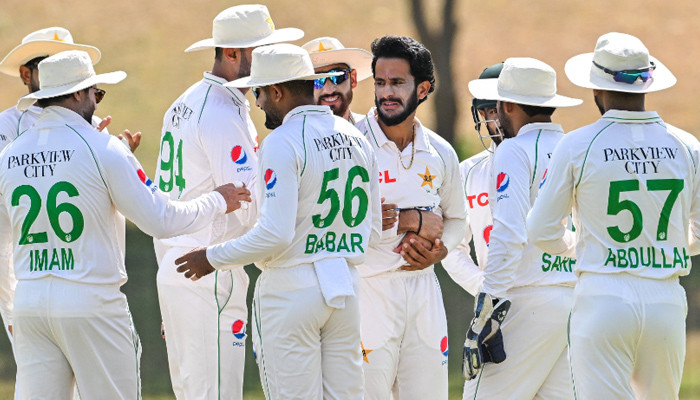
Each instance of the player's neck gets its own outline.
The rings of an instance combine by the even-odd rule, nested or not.
[[[398,124],[392,126],[386,125],[380,118],[376,118],[380,127],[387,138],[395,143],[400,152],[409,145],[413,141],[414,129],[414,121],[415,113],[411,113],[405,120]]]

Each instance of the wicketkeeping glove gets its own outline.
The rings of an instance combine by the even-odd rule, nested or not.
[[[475,303],[475,316],[471,322],[466,338],[463,355],[463,375],[466,381],[476,377],[483,365],[488,362],[499,363],[507,359],[503,344],[503,338],[500,327],[507,314],[511,304],[510,300],[493,298],[487,293],[480,292],[477,296]]]

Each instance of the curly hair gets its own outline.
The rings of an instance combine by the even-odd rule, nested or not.
[[[430,51],[421,43],[410,37],[400,36],[385,36],[372,41],[371,48],[373,54],[372,67],[373,77],[375,74],[375,69],[376,63],[379,58],[398,58],[405,59],[409,64],[411,73],[415,79],[416,85],[427,80],[431,84],[428,93],[432,93],[435,89],[434,65]],[[419,104],[427,99],[427,96],[419,101]]]

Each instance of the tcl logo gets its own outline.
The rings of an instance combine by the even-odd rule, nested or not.
[[[469,205],[470,209],[475,207],[474,203],[475,199],[478,206],[486,206],[489,204],[488,197],[488,193],[484,192],[477,195],[468,195],[467,198]]]
[[[390,178],[388,169],[382,172],[379,172],[379,182],[382,183],[392,183],[396,182],[396,179],[394,178]]]

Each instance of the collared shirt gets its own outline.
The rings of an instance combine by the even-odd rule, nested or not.
[[[10,144],[0,155],[0,226],[11,226],[11,231],[0,234],[0,247],[12,244],[15,275],[18,280],[35,280],[50,276],[87,284],[122,285],[127,279],[124,263],[124,215],[148,234],[161,237],[201,229],[226,210],[226,203],[219,193],[211,193],[193,202],[171,202],[150,183],[133,154],[115,137],[99,133],[77,113],[59,106],[51,106],[42,110],[39,120]]]
[[[488,257],[482,291],[497,297],[503,297],[508,289],[514,287],[552,285],[573,285],[575,278],[571,268],[576,261],[564,256],[556,256],[543,252],[527,240],[526,217],[537,197],[539,188],[548,178],[548,163],[555,145],[565,136],[560,125],[552,123],[531,123],[522,127],[516,137],[503,141],[494,152],[492,181],[490,188],[490,202],[493,214],[493,227],[490,237]]]
[[[369,248],[370,236],[379,237],[381,229],[381,209],[377,176],[377,162],[370,145],[361,133],[343,118],[334,116],[328,106],[309,106],[294,107],[285,117],[282,124],[266,137],[261,147],[258,173],[261,179],[259,187],[260,208],[258,222],[249,232],[237,239],[207,248],[207,259],[217,269],[231,268],[231,264],[243,265],[254,262],[261,268],[287,268],[335,257],[344,257],[351,266],[362,262]]]
[[[483,269],[486,265],[490,235],[493,226],[491,210],[489,203],[489,189],[491,185],[493,156],[496,146],[492,144],[490,150],[485,150],[467,159],[460,163],[460,174],[465,197],[467,201],[467,233],[462,241],[442,262],[443,267],[448,271],[453,279],[468,292],[475,296],[479,291],[484,276]],[[470,245],[473,240],[477,263],[472,259]]]
[[[30,128],[39,118],[42,108],[32,104],[26,111],[20,111],[15,107],[8,108],[0,114],[0,151],[23,132]],[[93,126],[97,127],[102,119],[94,115],[92,119]],[[106,127],[101,131],[104,133],[109,133]]]
[[[173,103],[164,116],[159,158],[154,181],[161,191],[167,193],[172,200],[187,200],[196,198],[220,185],[236,181],[244,182],[252,194],[253,203],[220,218],[212,224],[195,233],[157,241],[167,248],[171,246],[189,247],[206,246],[235,238],[246,232],[254,225],[257,213],[256,195],[257,143],[257,132],[249,115],[250,109],[249,103],[238,89],[223,86],[225,80],[210,73],[204,73],[203,79],[190,87]]]
[[[572,211],[578,237],[576,244],[576,273],[588,272],[604,274],[627,273],[646,278],[661,279],[689,274],[691,265],[690,255],[700,251],[700,178],[697,173],[700,160],[700,143],[692,135],[666,123],[653,111],[640,112],[609,110],[597,122],[569,133],[555,149],[550,166],[550,174],[528,219],[528,229],[531,240],[546,250],[554,252],[564,251],[571,245],[562,238],[561,220]]]
[[[385,202],[397,204],[399,208],[414,208],[429,209],[443,217],[444,228],[442,240],[449,251],[455,248],[466,234],[466,204],[460,182],[458,157],[449,143],[414,119],[415,139],[400,152],[394,142],[388,139],[378,124],[375,114],[376,109],[372,108],[365,119],[357,125],[372,145],[377,156],[379,168],[378,178],[380,185],[381,197],[385,198]],[[361,276],[365,277],[396,269],[406,263],[401,255],[393,251],[401,241],[404,235],[397,235],[396,228],[382,232],[382,240],[370,246],[366,262],[358,267]]]

